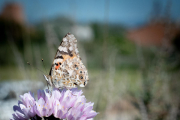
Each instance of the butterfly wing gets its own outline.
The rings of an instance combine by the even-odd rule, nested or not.
[[[83,64],[80,58],[79,53],[77,46],[77,40],[74,36],[74,35],[69,33],[67,34],[66,34],[61,43],[60,46],[59,46],[50,70],[49,75],[51,78],[52,84],[57,88],[64,88],[62,87],[71,88],[77,87],[75,86],[78,85],[81,87],[84,87],[87,83],[89,79],[88,80],[88,75],[86,67]]]

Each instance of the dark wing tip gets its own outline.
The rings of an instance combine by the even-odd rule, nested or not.
[[[65,37],[69,35],[71,35],[71,33],[69,31],[65,36]]]

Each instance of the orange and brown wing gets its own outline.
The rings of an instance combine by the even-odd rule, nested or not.
[[[69,58],[72,59],[75,57],[79,58],[79,52],[77,46],[77,41],[73,34],[67,33],[69,34],[66,34],[57,50],[54,60],[52,64],[52,66],[50,70],[49,75],[52,75],[54,70],[58,70],[61,65],[65,60]]]
[[[53,62],[52,65],[51,69],[49,73],[49,76],[50,74],[53,85],[57,88],[62,88],[64,87],[69,88],[73,88],[77,86],[75,85],[79,85],[80,87],[84,87],[87,83],[89,79],[88,78],[88,74],[86,68],[83,64],[80,58],[79,53],[77,46],[77,41],[73,34],[68,33],[63,39],[58,49]]]

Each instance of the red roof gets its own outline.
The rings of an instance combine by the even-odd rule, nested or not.
[[[167,36],[171,39],[168,40],[172,40],[177,34],[180,30],[175,24],[170,24],[170,25],[160,22],[156,22],[158,23],[151,23],[139,28],[130,30],[128,32],[127,37],[131,40],[140,45],[147,46],[158,46],[162,45],[163,39],[164,39],[166,35]]]

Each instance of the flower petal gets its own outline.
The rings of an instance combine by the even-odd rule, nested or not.
[[[45,94],[44,90],[38,90],[37,96],[38,94],[38,101],[41,97],[42,98],[45,100]]]
[[[87,116],[87,119],[94,118],[98,113],[94,111],[92,111],[90,112],[89,113]]]
[[[22,113],[18,111],[16,111],[16,116],[21,120],[23,120],[27,119],[25,115]]]
[[[96,112],[92,110],[93,108],[93,104],[95,103],[88,102],[90,103],[86,103],[86,99],[84,95],[82,95],[82,90],[78,90],[77,88],[74,89],[68,90],[64,89],[60,90],[58,89],[54,89],[51,94],[49,91],[50,90],[38,90],[38,100],[36,101],[33,94],[30,92],[20,96],[22,101],[18,101],[18,106],[14,106],[13,108],[15,112],[12,116],[13,116],[12,120],[16,120],[35,119],[38,117],[44,117],[48,118],[50,116],[55,115],[53,116],[60,119],[77,120],[84,120],[92,118],[96,116],[97,114]]]
[[[54,89],[52,93],[52,97],[55,99],[59,100],[61,96],[61,94],[59,90],[58,89]]]
[[[20,107],[15,105],[14,107],[13,105],[13,109],[15,112],[18,111],[22,113],[23,113],[23,112]]]
[[[84,114],[88,114],[93,108],[93,106],[89,106],[87,107],[83,110],[84,112]]]
[[[12,114],[14,120],[19,120],[19,118],[15,115],[17,114]]]

